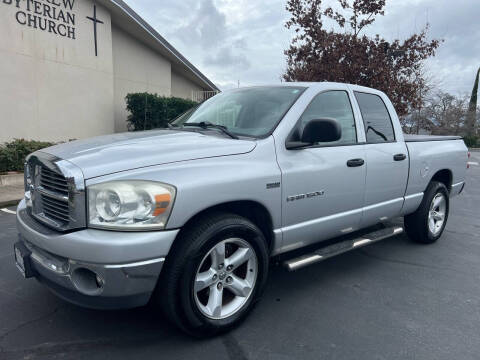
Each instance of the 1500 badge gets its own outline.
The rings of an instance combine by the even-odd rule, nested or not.
[[[300,200],[317,197],[320,196],[324,196],[325,192],[326,191],[316,191],[318,192],[313,192],[305,194],[301,194],[287,197],[287,202],[291,202],[295,201]]]

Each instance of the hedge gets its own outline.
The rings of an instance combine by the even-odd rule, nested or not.
[[[468,146],[466,147],[473,148],[480,147],[480,137],[470,136],[468,136],[464,138],[465,144]]]
[[[29,154],[41,149],[55,144],[48,142],[33,141],[29,141],[22,139],[16,139],[0,146],[0,173],[12,171],[23,171],[25,159]]]
[[[136,131],[148,130],[158,128],[165,128],[169,122],[198,104],[194,101],[173,97],[166,97],[148,93],[133,93],[126,96],[127,109],[130,113],[127,120],[129,130]]]

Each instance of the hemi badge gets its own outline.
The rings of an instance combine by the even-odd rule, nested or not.
[[[280,188],[281,183],[280,182],[277,182],[273,183],[268,183],[266,186],[267,190],[268,189]]]

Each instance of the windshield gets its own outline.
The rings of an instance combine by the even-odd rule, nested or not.
[[[242,136],[257,137],[263,137],[268,135],[272,132],[279,122],[305,89],[301,87],[258,87],[235,90],[219,94],[208,100],[199,106],[187,112],[172,122],[172,126],[183,126],[186,124],[199,124],[204,123],[224,126],[231,133]]]

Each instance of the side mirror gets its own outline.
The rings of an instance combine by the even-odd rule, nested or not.
[[[342,129],[337,120],[329,118],[325,118],[323,119],[316,119],[312,120],[305,125],[303,132],[301,136],[301,141],[286,142],[287,149],[296,149],[311,145],[316,143],[323,142],[332,142],[340,140],[342,135]]]

